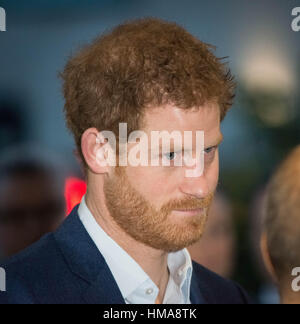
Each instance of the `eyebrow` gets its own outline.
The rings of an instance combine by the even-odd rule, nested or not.
[[[222,133],[221,135],[220,133],[220,135],[215,143],[216,144],[208,145],[207,148],[209,147],[212,147],[217,146],[221,144],[224,138]]]
[[[205,146],[205,149],[208,148],[220,145],[222,142],[224,138],[222,133],[221,135],[220,133],[220,135],[214,143],[209,145]],[[180,149],[178,146],[178,150],[175,150],[174,147],[177,148],[175,144],[174,146],[174,143],[170,143],[170,151],[172,150],[176,151],[180,150],[179,151],[183,149],[182,146]],[[155,147],[155,149],[159,148],[159,152],[161,151],[163,147],[161,143],[160,142],[159,147]],[[151,146],[148,150],[149,152],[153,150],[152,149]]]

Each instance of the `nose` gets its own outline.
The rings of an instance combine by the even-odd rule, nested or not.
[[[180,187],[180,189],[184,194],[192,196],[199,199],[204,198],[208,195],[210,191],[207,179],[206,178],[205,174],[200,175],[202,176],[196,177],[186,177]]]

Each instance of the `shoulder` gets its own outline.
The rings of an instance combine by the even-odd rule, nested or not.
[[[15,255],[9,258],[5,259],[0,262],[0,266],[7,270],[9,270],[12,272],[18,272],[22,271],[23,273],[31,269],[33,265],[36,266],[39,264],[42,265],[50,262],[50,258],[57,257],[59,253],[58,249],[55,242],[54,237],[52,233],[45,235],[38,241],[22,251]]]
[[[248,295],[242,287],[238,284],[232,280],[226,279],[211,271],[199,264],[193,261],[193,276],[195,276],[195,280],[197,283],[201,293],[207,303],[212,304],[251,304],[251,301]]]
[[[0,292],[0,303],[34,303],[38,302],[37,297],[34,293],[38,284],[39,292],[47,289],[49,285],[49,280],[51,281],[54,276],[48,274],[58,272],[59,267],[62,267],[63,263],[63,259],[55,240],[53,234],[47,234],[37,242],[21,252],[12,257],[0,262],[0,267],[5,271],[5,292]]]

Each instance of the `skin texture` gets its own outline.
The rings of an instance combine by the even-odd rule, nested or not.
[[[144,117],[144,131],[149,134],[153,130],[181,131],[190,130],[194,135],[197,130],[203,130],[205,135],[204,172],[200,177],[185,177],[186,166],[177,167],[171,166],[138,166],[114,167],[100,165],[96,155],[102,144],[96,143],[98,131],[94,128],[87,129],[82,136],[81,146],[84,157],[89,167],[88,176],[88,187],[86,197],[87,205],[98,223],[110,237],[116,241],[144,270],[159,288],[159,294],[157,302],[162,302],[168,280],[167,255],[169,251],[176,251],[193,243],[199,239],[203,233],[209,207],[218,181],[219,163],[217,146],[223,138],[220,129],[220,111],[218,105],[211,103],[196,109],[185,111],[170,105],[146,110]],[[199,214],[191,215],[173,209],[199,208],[203,207]],[[128,152],[134,144],[128,144]],[[195,137],[192,143],[195,147]]]

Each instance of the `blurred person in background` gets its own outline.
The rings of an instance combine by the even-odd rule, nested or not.
[[[263,232],[263,226],[265,207],[266,193],[266,189],[267,185],[265,183],[259,186],[255,192],[250,204],[248,221],[250,250],[251,254],[251,260],[254,267],[255,274],[257,275],[258,281],[257,289],[255,292],[255,298],[259,304],[279,304],[280,302],[278,291],[273,279],[265,265],[260,244],[260,239]]]
[[[1,151],[0,168],[0,258],[11,256],[24,249],[39,239],[45,234],[56,229],[63,219],[65,211],[65,207],[63,191],[63,180],[61,172],[53,162],[53,155],[45,150],[29,144],[24,144]]]
[[[188,248],[192,259],[198,263],[204,266],[222,276],[228,278],[230,278],[233,272],[235,264],[235,245],[236,239],[234,229],[232,210],[230,202],[223,192],[217,191],[214,197],[209,213],[208,219],[204,233],[200,240]]]
[[[268,186],[265,201],[264,229],[261,239],[261,248],[265,263],[277,286],[280,294],[281,303],[286,304],[300,304],[300,284],[293,286],[292,283],[295,278],[292,271],[300,266],[300,171],[300,145],[295,148],[281,164],[272,177]]]

